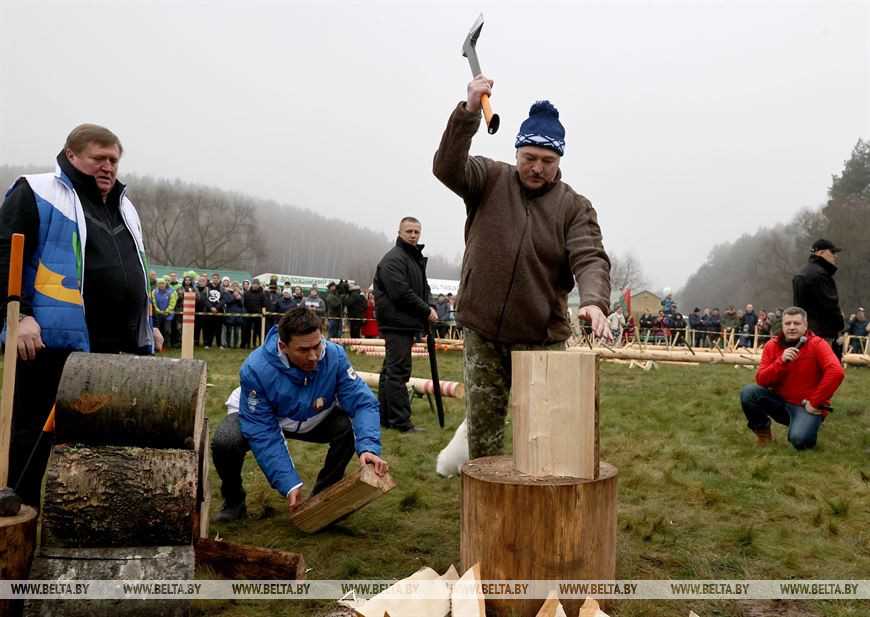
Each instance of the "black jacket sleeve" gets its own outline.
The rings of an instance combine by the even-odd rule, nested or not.
[[[10,263],[11,237],[13,233],[22,233],[25,237],[24,259],[26,263],[36,249],[38,242],[39,216],[35,196],[30,186],[25,180],[21,179],[16,183],[3,202],[0,212],[0,307],[4,316],[8,292],[8,279]],[[20,310],[22,314],[32,315],[32,297],[22,297]]]

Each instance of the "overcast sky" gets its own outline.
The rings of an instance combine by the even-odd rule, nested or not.
[[[484,72],[496,81],[492,104],[503,120],[498,135],[477,134],[471,152],[512,162],[514,136],[534,99],[548,98],[558,107],[567,133],[562,177],[597,208],[608,252],[636,254],[655,287],[678,287],[704,261],[712,245],[790,218],[799,208],[823,204],[832,174],[840,171],[858,137],[870,138],[870,2],[543,2],[210,2],[62,2],[0,0],[0,164],[50,164],[70,129],[83,121],[104,124],[119,134],[126,148],[121,171],[187,180],[294,204],[393,235],[401,215],[420,217],[427,251],[454,259],[463,251],[464,206],[431,175],[431,159],[451,108],[463,97],[471,73],[459,50],[469,27],[481,9],[487,21],[477,47]]]

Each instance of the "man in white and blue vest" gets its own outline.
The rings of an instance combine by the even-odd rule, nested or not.
[[[84,123],[71,131],[51,173],[25,175],[17,179],[6,194],[0,213],[0,302],[6,303],[11,234],[22,233],[25,237],[18,358],[10,460],[10,480],[25,503],[39,508],[40,487],[51,444],[43,439],[28,466],[27,461],[51,409],[66,358],[73,351],[112,353],[150,354],[162,345],[162,336],[152,328],[149,315],[147,268],[140,221],[134,206],[126,196],[126,186],[117,181],[118,166],[123,150],[119,138],[107,128]]]

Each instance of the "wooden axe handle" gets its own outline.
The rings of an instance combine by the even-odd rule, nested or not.
[[[483,110],[484,116],[488,129],[488,134],[495,134],[499,127],[500,119],[498,115],[493,113],[490,102],[490,98],[488,94],[483,94],[481,97],[481,106]]]
[[[3,373],[2,396],[0,396],[0,487],[8,486],[9,458],[11,435],[12,412],[16,371],[19,315],[24,243],[24,234],[14,233],[11,239],[11,250],[7,300],[6,334]]]

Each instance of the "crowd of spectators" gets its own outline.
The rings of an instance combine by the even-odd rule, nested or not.
[[[661,302],[661,308],[657,313],[643,312],[635,324],[634,316],[624,316],[622,304],[615,306],[609,318],[610,328],[618,344],[637,339],[655,344],[668,344],[681,345],[687,343],[693,347],[706,348],[719,347],[731,344],[738,348],[751,348],[764,345],[770,338],[779,335],[782,330],[782,307],[769,310],[757,310],[751,303],[740,309],[731,304],[722,312],[719,307],[696,307],[687,315],[680,312],[672,297],[668,294]],[[862,306],[848,318],[846,334],[850,335],[850,352],[864,354],[866,337],[870,334],[870,323]]]
[[[324,296],[316,286],[306,290],[286,282],[279,286],[278,278],[273,276],[266,284],[256,278],[239,282],[217,273],[207,275],[188,270],[179,281],[178,273],[172,272],[160,279],[153,270],[149,275],[150,281],[153,325],[161,330],[167,347],[179,347],[181,342],[181,319],[184,292],[192,292],[196,295],[194,337],[195,345],[207,348],[256,348],[260,343],[263,319],[267,330],[287,311],[300,306],[305,306],[317,312],[327,323],[327,337],[336,338],[347,334],[351,338],[378,338],[380,334],[376,319],[374,296],[371,290],[364,292],[359,286],[344,280],[329,283]],[[431,299],[441,320],[436,325],[437,334],[443,338],[455,331],[453,294],[441,294]]]

